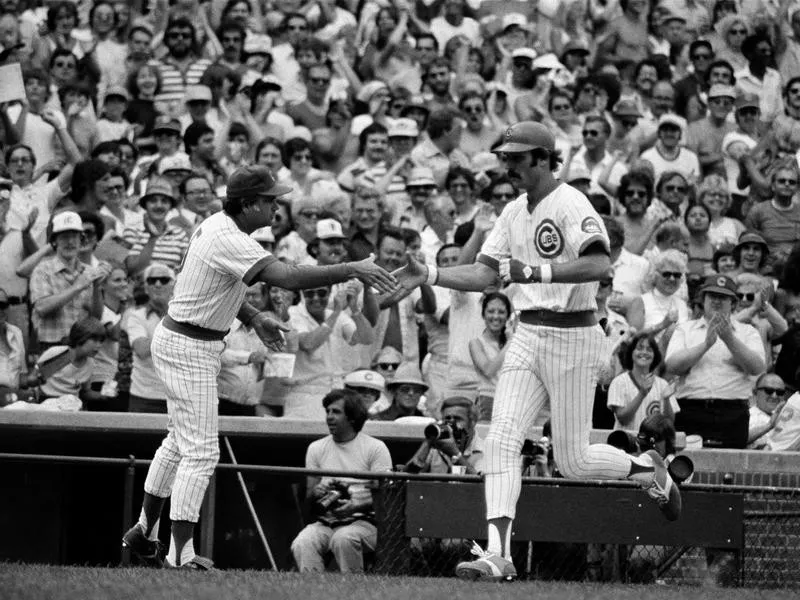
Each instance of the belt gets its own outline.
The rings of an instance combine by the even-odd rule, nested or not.
[[[28,300],[26,296],[22,297],[16,296],[7,296],[7,300],[10,306],[11,305],[17,305],[26,304]]]
[[[171,331],[199,341],[222,341],[229,331],[219,331],[206,328],[190,323],[176,321],[166,314],[162,321],[163,326]]]
[[[522,310],[519,316],[520,322],[531,325],[564,328],[589,327],[597,324],[596,317],[594,311],[563,312],[559,312],[547,310]]]
[[[685,403],[694,405],[696,407],[701,406],[705,408],[740,408],[749,409],[749,400],[745,399],[728,399],[710,398],[706,399],[686,398],[679,398],[678,400],[679,404]]]

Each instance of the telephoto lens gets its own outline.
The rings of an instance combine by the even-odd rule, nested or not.
[[[441,422],[432,423],[426,426],[424,430],[424,436],[429,441],[444,440],[452,437],[452,431],[450,427],[447,423],[440,421]]]

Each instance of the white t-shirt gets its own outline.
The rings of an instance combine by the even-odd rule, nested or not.
[[[655,376],[653,385],[648,394],[643,400],[633,417],[625,426],[615,417],[614,431],[623,429],[637,431],[640,425],[648,416],[665,413],[662,397],[669,384],[661,377]],[[607,404],[608,408],[627,406],[639,392],[638,387],[634,384],[630,372],[627,371],[616,376],[609,385]],[[680,412],[680,408],[675,398],[671,396],[668,400],[674,413]]]
[[[673,160],[667,160],[659,153],[656,147],[652,147],[641,154],[640,159],[649,161],[654,166],[655,180],[657,182],[663,173],[670,171],[676,171],[682,174],[691,183],[699,180],[701,172],[700,167],[699,160],[696,154],[687,148],[681,147],[677,158]]]
[[[459,26],[454,26],[447,22],[444,17],[437,17],[431,20],[430,27],[431,32],[437,40],[440,53],[444,52],[445,44],[453,37],[460,35],[467,37],[473,46],[477,46],[480,38],[480,26],[476,21],[466,16]]]

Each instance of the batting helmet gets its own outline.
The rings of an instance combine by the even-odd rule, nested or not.
[[[498,152],[517,153],[530,151],[536,149],[544,149],[550,152],[555,152],[555,139],[553,135],[547,127],[541,123],[530,121],[524,121],[512,125],[506,129],[504,136],[504,143],[493,151]]]

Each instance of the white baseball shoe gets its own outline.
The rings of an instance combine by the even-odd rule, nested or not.
[[[512,561],[497,554],[484,551],[477,543],[473,542],[472,554],[478,557],[476,560],[463,562],[459,563],[456,568],[456,574],[459,578],[474,581],[487,581],[491,582],[512,581],[517,578],[517,572]]]

